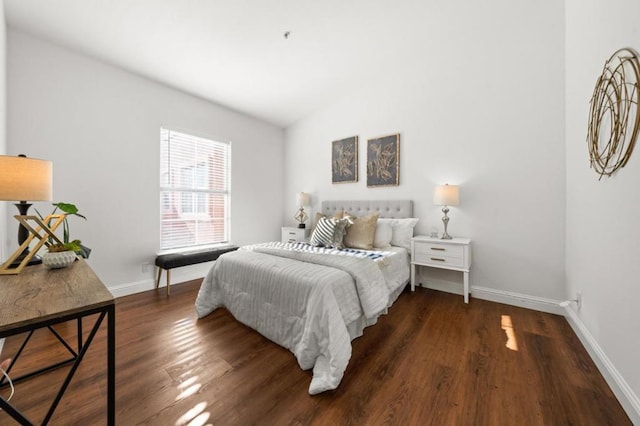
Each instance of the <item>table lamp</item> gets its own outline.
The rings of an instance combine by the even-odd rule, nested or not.
[[[443,206],[442,211],[444,215],[442,219],[444,226],[444,232],[441,239],[453,239],[448,233],[447,228],[449,220],[448,214],[449,210],[448,206],[457,206],[459,203],[459,191],[458,186],[445,184],[445,185],[436,186],[434,193],[434,204],[437,205]]]
[[[0,200],[9,201],[19,201],[15,204],[21,216],[26,216],[31,204],[27,201],[52,201],[52,162],[38,159],[28,158],[22,154],[16,157],[0,155]],[[32,256],[27,265],[41,263],[40,258],[30,253],[28,245],[11,265],[19,265],[26,257]],[[30,231],[21,223],[18,230],[18,242],[19,248],[27,239]]]
[[[305,222],[308,218],[308,216],[304,210],[304,207],[310,205],[310,194],[302,192],[297,194],[296,199],[296,204],[300,207],[294,216],[294,217],[299,223],[298,228],[305,228]]]

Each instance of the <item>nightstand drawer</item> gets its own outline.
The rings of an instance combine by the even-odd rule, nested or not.
[[[431,265],[439,267],[465,267],[465,256],[464,254],[465,246],[456,244],[447,244],[436,241],[414,241],[413,256],[413,262],[427,266]]]
[[[414,251],[416,258],[419,256],[425,255],[429,257],[435,257],[458,258],[462,259],[464,255],[464,247],[460,245],[451,245],[422,242],[415,242]]]
[[[464,267],[465,265],[464,259],[462,256],[458,257],[452,257],[440,255],[436,253],[431,254],[429,253],[421,253],[423,254],[416,253],[415,256],[414,262],[420,264],[427,265],[432,265],[440,267]]]
[[[281,242],[285,243],[290,242],[301,242],[306,241],[309,235],[308,229],[304,228],[282,227],[281,232]]]

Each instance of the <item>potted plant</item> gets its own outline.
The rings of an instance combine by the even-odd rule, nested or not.
[[[53,268],[60,268],[70,265],[79,256],[84,258],[88,258],[91,251],[89,248],[82,245],[80,240],[76,239],[70,241],[70,236],[68,218],[69,215],[74,215],[82,218],[86,220],[86,217],[79,213],[77,208],[74,204],[58,202],[60,203],[53,203],[54,209],[52,214],[55,214],[59,209],[64,213],[63,224],[63,238],[62,243],[54,243],[50,237],[47,244],[47,251],[42,259],[46,267]],[[42,215],[36,211],[42,219]]]

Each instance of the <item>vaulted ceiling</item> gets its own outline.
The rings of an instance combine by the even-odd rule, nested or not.
[[[390,75],[397,66],[406,66],[427,42],[421,32],[422,19],[432,1],[404,0],[398,1],[374,0],[48,0],[5,0],[5,12],[8,26],[82,53],[167,85],[280,126],[286,127],[354,90],[374,86],[379,78]]]

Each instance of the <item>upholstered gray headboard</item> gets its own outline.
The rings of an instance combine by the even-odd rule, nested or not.
[[[413,204],[412,200],[366,200],[362,201],[322,201],[321,206],[321,212],[329,217],[340,211],[349,212],[356,216],[362,216],[378,212],[380,218],[409,218],[413,217]]]

